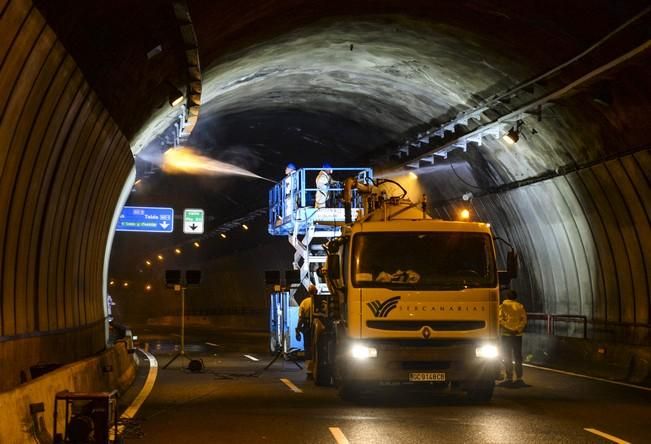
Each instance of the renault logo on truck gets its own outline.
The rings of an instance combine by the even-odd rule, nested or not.
[[[377,300],[367,303],[367,305],[373,313],[375,317],[387,317],[390,312],[395,309],[401,297],[400,296],[396,296],[385,300],[383,303]]]

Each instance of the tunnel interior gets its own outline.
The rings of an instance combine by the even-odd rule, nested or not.
[[[152,164],[144,160],[168,148],[168,128],[179,110],[167,104],[169,87],[182,88],[188,77],[184,34],[189,23],[196,37],[201,75],[201,107],[197,125],[183,144],[278,181],[288,161],[303,166],[373,165],[378,172],[406,174],[410,157],[428,151],[424,145],[401,157],[396,150],[405,141],[473,110],[543,73],[554,72],[535,84],[535,90],[559,91],[590,72],[586,80],[523,115],[518,143],[510,145],[497,135],[466,146],[413,170],[436,218],[452,219],[460,205],[470,205],[474,218],[492,223],[496,235],[509,240],[520,252],[521,274],[512,282],[530,312],[588,316],[591,338],[648,346],[651,308],[651,160],[648,116],[651,100],[648,9],[643,1],[578,3],[521,1],[497,5],[489,1],[445,2],[323,2],[308,6],[301,1],[241,2],[140,2],[135,10],[127,0],[100,6],[72,0],[54,3],[11,0],[1,5],[0,150],[0,208],[5,224],[0,233],[0,337],[0,363],[11,375],[6,386],[18,383],[21,370],[36,362],[56,359],[45,351],[54,344],[73,344],[60,360],[74,360],[102,349],[108,275],[140,284],[146,279],[161,279],[162,265],[152,272],[142,262],[157,251],[190,244],[181,233],[162,239],[118,232],[113,243],[110,272],[106,274],[106,246],[111,244],[115,207],[124,203],[206,208],[211,228],[265,206],[269,183],[244,178],[142,175]],[[216,237],[205,240],[189,261],[207,271],[206,290],[189,305],[197,311],[230,306],[261,307],[263,270],[290,267],[291,254],[286,242],[266,235],[264,216],[253,221],[252,234],[233,233],[225,243]],[[125,309],[124,317],[138,320],[175,311],[173,295],[162,289],[145,295],[137,287],[108,289]],[[599,42],[596,48],[557,72],[553,70]],[[142,182],[131,191],[135,156]],[[183,22],[175,14],[180,4],[190,13]],[[187,266],[187,256],[166,264]]]

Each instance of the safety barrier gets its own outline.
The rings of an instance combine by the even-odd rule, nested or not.
[[[527,313],[527,318],[530,320],[545,320],[545,326],[546,334],[550,336],[556,336],[556,322],[559,321],[568,323],[571,322],[579,322],[582,324],[583,334],[583,339],[587,339],[587,327],[588,321],[587,316],[582,315],[562,314],[538,313]]]

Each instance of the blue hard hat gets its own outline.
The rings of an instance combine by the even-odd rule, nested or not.
[[[295,164],[293,163],[288,163],[286,167],[286,169],[296,170],[297,168]]]
[[[327,163],[325,163],[324,165],[323,163],[322,169],[325,170],[331,170],[333,169],[331,165]]]

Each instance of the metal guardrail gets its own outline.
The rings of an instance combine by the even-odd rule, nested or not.
[[[546,334],[552,336],[556,336],[556,325],[557,321],[569,323],[570,322],[581,322],[583,329],[583,339],[587,339],[587,327],[588,321],[587,316],[582,315],[562,314],[538,313],[527,313],[527,318],[531,320],[544,320],[546,327]]]

